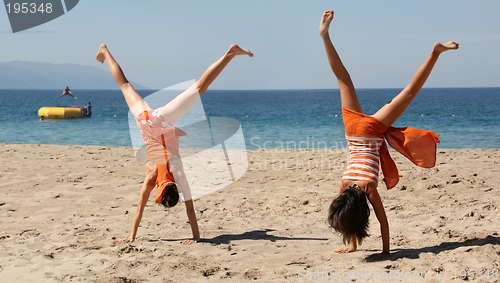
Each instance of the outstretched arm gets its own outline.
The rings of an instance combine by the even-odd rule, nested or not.
[[[137,232],[138,228],[142,218],[144,210],[148,201],[150,194],[154,187],[157,175],[157,168],[155,164],[146,164],[146,178],[143,184],[140,195],[136,211],[134,216],[131,233],[128,238],[121,239],[116,241],[118,243],[126,241],[130,242],[134,242]]]
[[[198,226],[195,212],[192,200],[189,200],[185,201],[186,211],[192,231],[193,237],[192,239],[187,239],[182,242],[183,244],[187,244],[196,243],[200,240],[200,235]]]
[[[369,187],[367,192],[369,201],[372,205],[378,221],[379,221],[380,226],[383,245],[383,253],[379,256],[387,257],[390,253],[390,248],[389,227],[387,218],[383,204],[376,188],[371,188]]]

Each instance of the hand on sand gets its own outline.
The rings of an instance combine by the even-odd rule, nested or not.
[[[135,238],[129,237],[127,238],[126,238],[115,241],[115,243],[119,243],[127,241],[131,243],[132,241],[133,243],[134,239]]]
[[[338,254],[346,253],[350,253],[356,251],[356,249],[352,247],[349,247],[347,248],[340,249],[333,251]]]
[[[190,238],[192,239],[188,239],[181,241],[181,243],[187,245],[191,244],[196,243],[201,239],[199,238]]]
[[[325,11],[321,19],[319,30],[321,36],[322,36],[328,33],[329,28],[330,24],[333,19],[334,11],[332,10],[329,10]]]

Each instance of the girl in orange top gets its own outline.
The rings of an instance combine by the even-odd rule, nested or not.
[[[143,184],[133,222],[131,233],[129,237],[120,240],[116,242],[134,241],[146,205],[152,190],[158,185],[155,203],[161,203],[168,207],[177,205],[180,190],[184,197],[188,219],[192,230],[193,238],[183,241],[184,244],[196,243],[200,238],[199,230],[187,180],[183,170],[179,152],[178,137],[186,134],[172,125],[189,110],[230,61],[237,55],[243,55],[254,56],[249,50],[242,49],[236,44],[231,45],[228,51],[217,61],[208,68],[197,82],[187,90],[176,97],[166,105],[154,110],[140,97],[125,77],[120,67],[111,55],[106,46],[102,43],[95,58],[102,63],[106,61],[115,80],[123,94],[130,110],[135,117],[146,145],[146,177]]]
[[[324,43],[329,63],[339,83],[341,98],[343,118],[350,152],[350,159],[346,170],[343,175],[339,195],[333,201],[329,210],[328,220],[331,227],[342,234],[344,243],[350,244],[350,247],[336,250],[335,253],[347,253],[357,251],[357,242],[361,243],[363,239],[368,236],[368,220],[370,212],[367,201],[371,203],[380,225],[383,245],[379,258],[390,257],[389,236],[389,226],[383,205],[377,190],[379,169],[380,162],[388,190],[398,183],[398,173],[395,164],[389,155],[384,138],[396,150],[404,155],[417,165],[426,168],[434,167],[435,163],[436,142],[439,142],[437,134],[431,131],[421,130],[409,127],[403,128],[390,127],[404,111],[423,86],[439,56],[442,52],[453,49],[458,49],[458,44],[451,41],[445,44],[435,43],[429,57],[418,70],[409,85],[402,90],[392,101],[385,105],[371,117],[363,113],[349,74],[343,65],[329,37],[329,27],[334,15],[333,10],[328,10],[322,15],[319,31]]]

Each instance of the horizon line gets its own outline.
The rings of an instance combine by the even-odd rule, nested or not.
[[[339,90],[339,88],[299,88],[291,89],[265,88],[260,89],[209,89],[206,91],[292,91],[315,90]],[[492,88],[500,88],[500,86],[489,86],[487,87],[424,87],[421,89],[475,89],[479,88],[483,89]],[[1,88],[0,86],[0,90],[60,90],[60,88]],[[396,89],[403,89],[400,87],[358,87],[357,90],[373,90]],[[119,90],[118,86],[117,88],[70,88],[73,90]],[[163,89],[145,88],[136,88],[136,90],[145,91],[143,90],[154,91],[159,91]]]

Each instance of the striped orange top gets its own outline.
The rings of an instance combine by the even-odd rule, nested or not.
[[[399,128],[386,126],[376,118],[342,107],[342,114],[346,135],[349,145],[350,157],[347,169],[344,174],[342,179],[347,179],[362,180],[369,183],[374,182],[378,182],[379,164],[384,175],[385,183],[388,190],[393,187],[399,182],[399,175],[396,165],[392,159],[387,148],[386,140],[392,148],[402,154],[416,165],[425,168],[429,168],[434,167],[436,160],[436,144],[439,143],[439,135],[432,131],[406,127]]]
[[[348,179],[365,181],[367,183],[378,182],[379,171],[380,149],[384,141],[384,138],[366,137],[346,136],[349,145],[350,157],[346,170],[343,175],[342,179]]]

